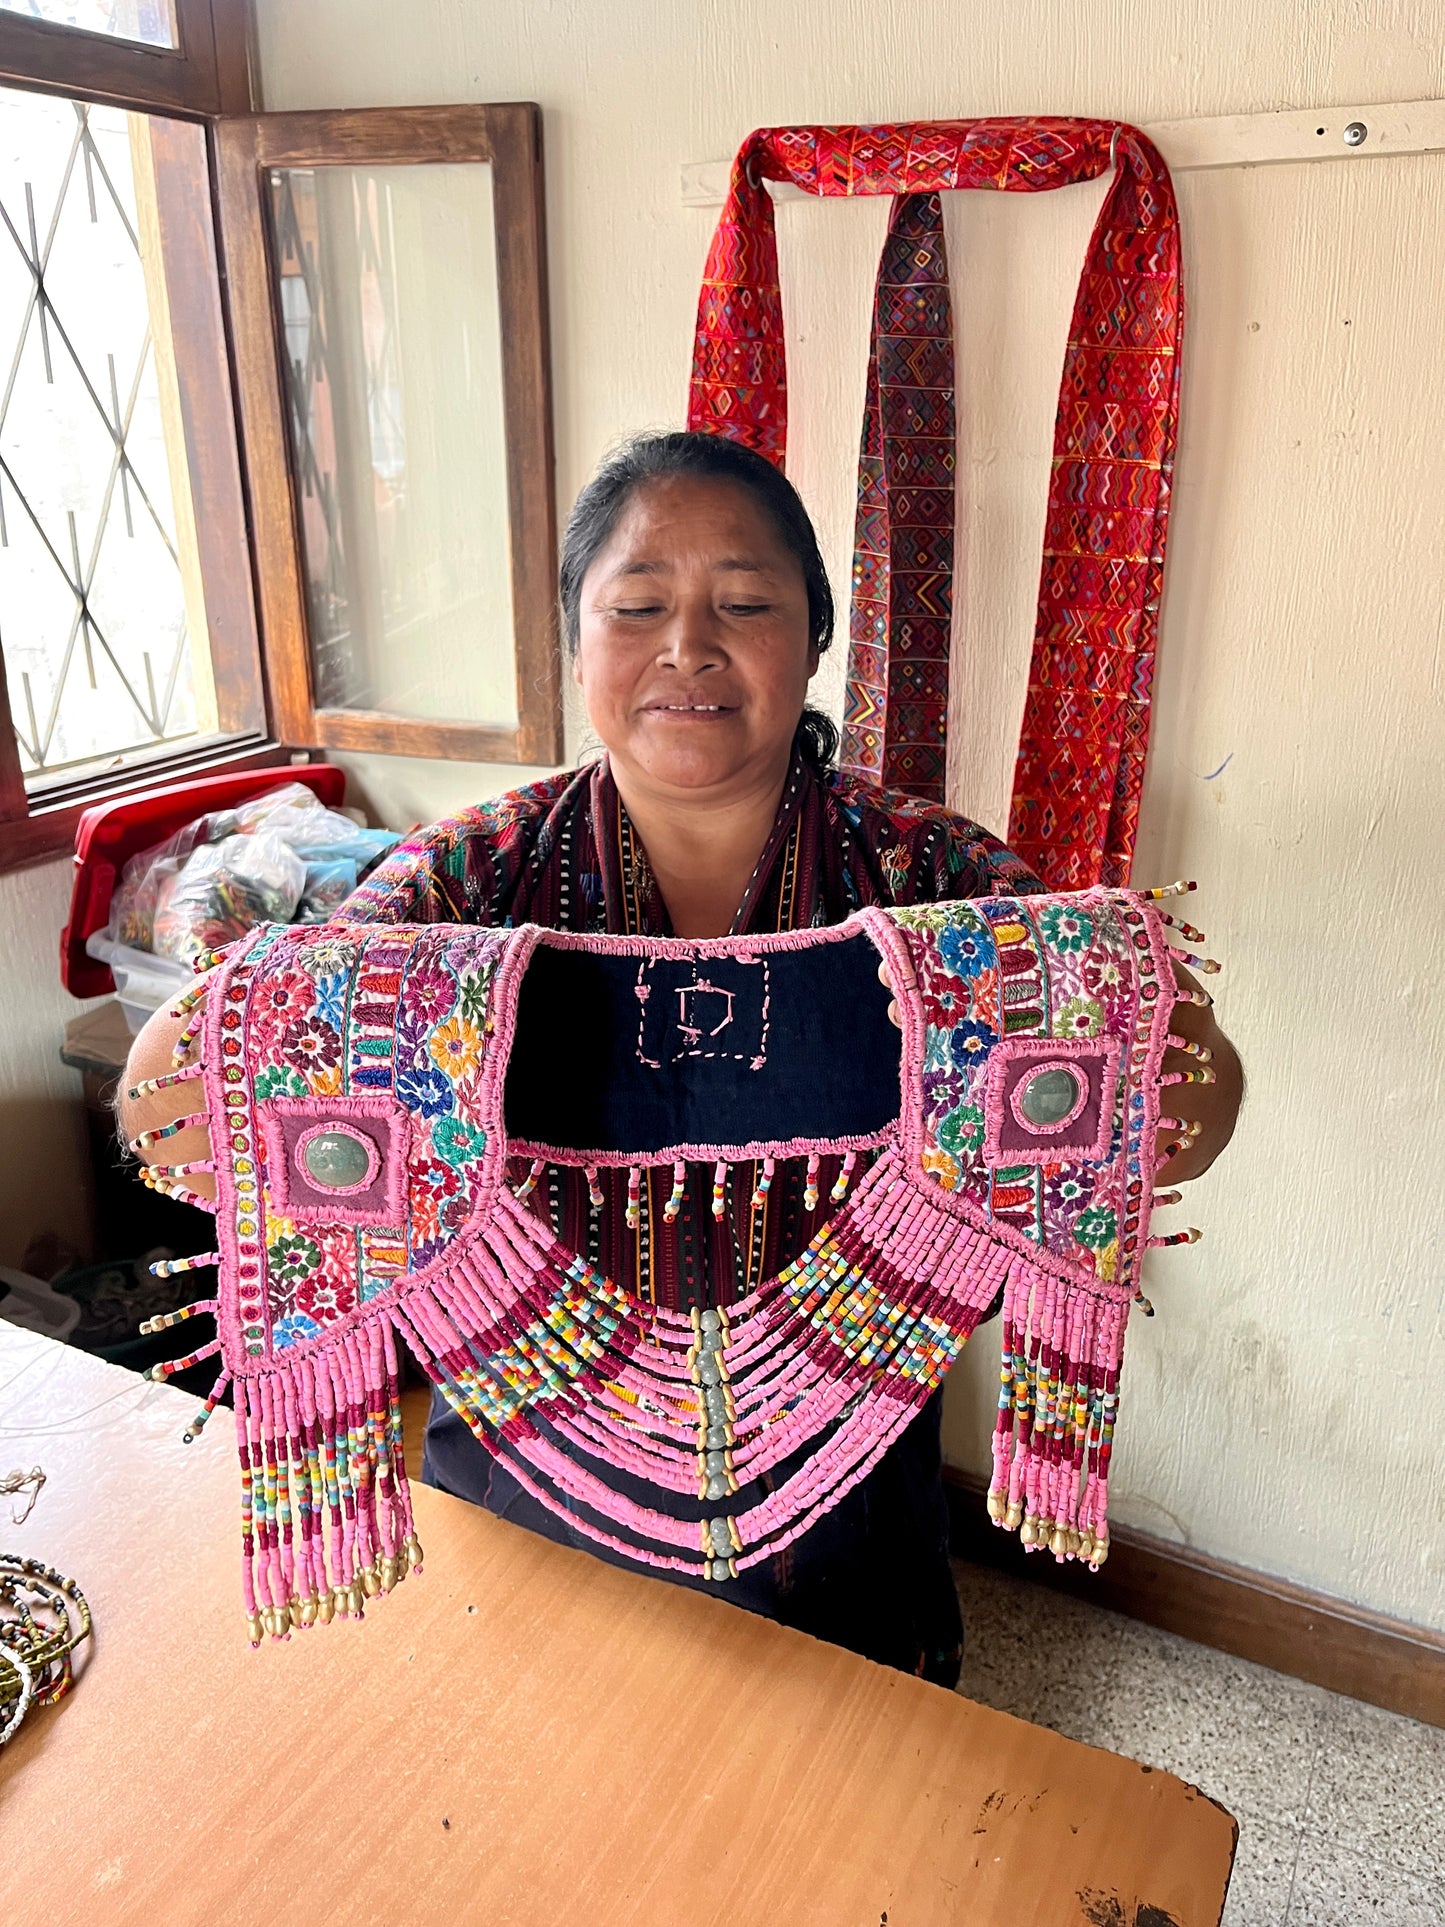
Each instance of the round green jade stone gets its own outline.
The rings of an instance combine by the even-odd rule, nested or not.
[[[1075,1107],[1081,1094],[1079,1079],[1073,1071],[1063,1067],[1055,1067],[1036,1073],[1026,1081],[1018,1099],[1018,1109],[1021,1116],[1031,1124],[1042,1127],[1060,1123]]]
[[[341,1189],[362,1184],[366,1179],[371,1162],[366,1146],[358,1137],[344,1131],[323,1131],[310,1138],[304,1146],[302,1159],[308,1178],[322,1188]]]

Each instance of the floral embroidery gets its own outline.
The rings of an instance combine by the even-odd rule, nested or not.
[[[454,1167],[461,1167],[481,1157],[485,1149],[487,1140],[485,1131],[459,1118],[444,1117],[437,1119],[432,1128],[432,1142],[438,1156]]]
[[[456,1017],[436,1028],[431,1037],[429,1047],[433,1060],[455,1081],[476,1069],[481,1061],[483,1038],[477,1027],[462,1017]]]
[[[260,1100],[278,1096],[305,1096],[309,1088],[304,1078],[296,1071],[288,1066],[268,1064],[257,1073],[255,1084],[256,1095]]]
[[[953,1026],[950,1036],[950,1050],[956,1064],[963,1070],[982,1062],[986,1055],[998,1041],[997,1033],[985,1024],[970,1019]]]
[[[356,1291],[352,1283],[329,1269],[305,1278],[298,1283],[295,1295],[298,1309],[320,1325],[328,1324],[356,1307]]]
[[[1081,1245],[1097,1250],[1113,1242],[1117,1233],[1117,1218],[1113,1210],[1101,1205],[1093,1205],[1081,1213],[1074,1223],[1073,1236]]]
[[[282,1037],[280,1047],[282,1056],[287,1063],[304,1071],[321,1070],[338,1066],[340,1058],[340,1037],[335,1029],[313,1013],[289,1025]]]
[[[357,949],[355,944],[342,938],[331,936],[302,947],[298,953],[298,962],[304,971],[318,981],[335,977],[344,982],[345,976],[356,959]]]
[[[1058,1035],[1066,1037],[1093,1037],[1101,1034],[1104,1028],[1104,1012],[1100,1004],[1091,997],[1077,996],[1065,1003],[1058,1012],[1056,1028]]]
[[[278,1320],[273,1327],[272,1334],[273,1344],[276,1350],[281,1351],[296,1343],[319,1336],[322,1329],[313,1319],[300,1312],[292,1311]]]
[[[976,933],[955,925],[942,930],[937,945],[938,955],[947,968],[959,977],[969,979],[979,975],[989,958],[989,949]]]
[[[275,1278],[293,1285],[320,1266],[322,1254],[318,1244],[294,1230],[268,1245],[267,1256],[270,1269]]]
[[[938,1128],[938,1141],[945,1150],[957,1156],[976,1152],[982,1144],[984,1136],[984,1118],[982,1109],[978,1105],[966,1104],[957,1107],[946,1114]]]
[[[421,1063],[398,1072],[396,1083],[397,1095],[406,1108],[424,1117],[435,1117],[452,1110],[453,1092],[451,1080],[440,1070]]]
[[[1040,911],[1039,925],[1045,940],[1055,950],[1066,953],[1083,951],[1092,941],[1094,936],[1094,923],[1087,913],[1068,905],[1052,904]]]
[[[421,1032],[429,1032],[450,1015],[457,1001],[458,989],[456,979],[442,967],[434,966],[415,970],[409,975],[405,986],[403,1007],[409,1027]]]

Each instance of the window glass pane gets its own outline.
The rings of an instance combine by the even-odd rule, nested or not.
[[[271,194],[294,464],[298,479],[316,704],[427,719],[515,726],[517,721],[498,299],[490,165],[474,164],[273,169]]]
[[[196,544],[197,509],[186,461],[186,433],[199,423],[186,391],[210,381],[206,336],[220,332],[219,296],[206,303],[205,277],[214,278],[209,235],[167,216],[205,190],[205,137],[197,126],[0,88],[0,638],[22,767],[31,788],[236,727],[220,714]],[[169,289],[185,281],[190,321],[178,361]],[[234,474],[234,430],[207,453],[218,474]]]
[[[166,47],[177,46],[173,0],[0,0],[0,10],[133,42]]]

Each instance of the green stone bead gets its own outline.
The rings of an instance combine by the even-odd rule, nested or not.
[[[304,1147],[302,1159],[308,1178],[319,1187],[327,1189],[344,1189],[365,1182],[371,1160],[362,1141],[347,1131],[323,1131],[310,1138]]]

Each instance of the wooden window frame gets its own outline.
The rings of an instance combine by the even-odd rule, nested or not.
[[[0,875],[70,851],[81,813],[97,802],[200,776],[300,761],[314,748],[512,763],[556,764],[563,756],[560,658],[554,624],[556,534],[540,109],[526,104],[263,115],[253,94],[253,24],[249,0],[175,0],[178,46],[169,50],[0,11],[0,84],[203,125],[207,144],[207,179],[189,179],[156,209],[163,256],[168,228],[193,247],[199,223],[216,253],[212,281],[188,294],[179,277],[166,276],[180,343],[199,339],[194,302],[219,287],[226,336],[224,368],[210,342],[206,379],[190,382],[184,427],[192,467],[199,476],[223,433],[236,436],[241,497],[230,487],[223,515],[198,519],[220,735],[130,756],[120,771],[90,772],[28,792],[10,719],[3,656],[0,660]],[[273,166],[485,160],[492,165],[498,265],[518,727],[430,721],[313,706],[299,518],[281,378],[282,337],[274,303],[262,173]]]
[[[234,553],[207,561],[216,567],[222,613],[210,636],[223,736],[132,757],[122,771],[93,773],[47,787],[41,798],[28,793],[10,718],[3,655],[0,659],[0,875],[70,852],[79,818],[94,803],[173,781],[277,765],[291,756],[270,734],[264,705],[263,666],[242,501],[230,504],[229,529],[241,528],[242,544]],[[149,47],[100,34],[0,11],[0,84],[206,126],[208,155],[214,151],[209,131],[217,115],[251,111],[251,16],[247,0],[175,0],[178,47]],[[223,379],[192,384],[201,414],[185,422],[194,459],[203,466],[211,440],[203,413],[213,406],[235,425],[228,363]],[[189,180],[158,214],[165,248],[167,223],[214,225],[209,180]],[[189,315],[180,315],[178,336],[188,341],[198,337]],[[261,702],[252,727],[243,718],[259,685]],[[184,300],[179,281],[169,288],[173,305]],[[198,532],[203,546],[217,534],[210,526]]]
[[[252,24],[247,0],[174,0],[178,46],[166,48],[127,41],[111,35],[28,18],[17,13],[0,12],[0,83],[131,109],[193,118],[249,112],[253,105],[250,78]]]
[[[563,756],[560,666],[554,615],[556,538],[540,109],[531,103],[257,114],[223,121],[217,125],[218,205],[249,484],[262,634],[275,727],[286,742],[322,749],[520,764],[556,764]],[[315,705],[299,505],[282,382],[284,339],[276,301],[267,180],[270,169],[335,165],[419,165],[489,162],[493,176],[517,712],[517,727],[460,721],[426,721],[375,711]]]

